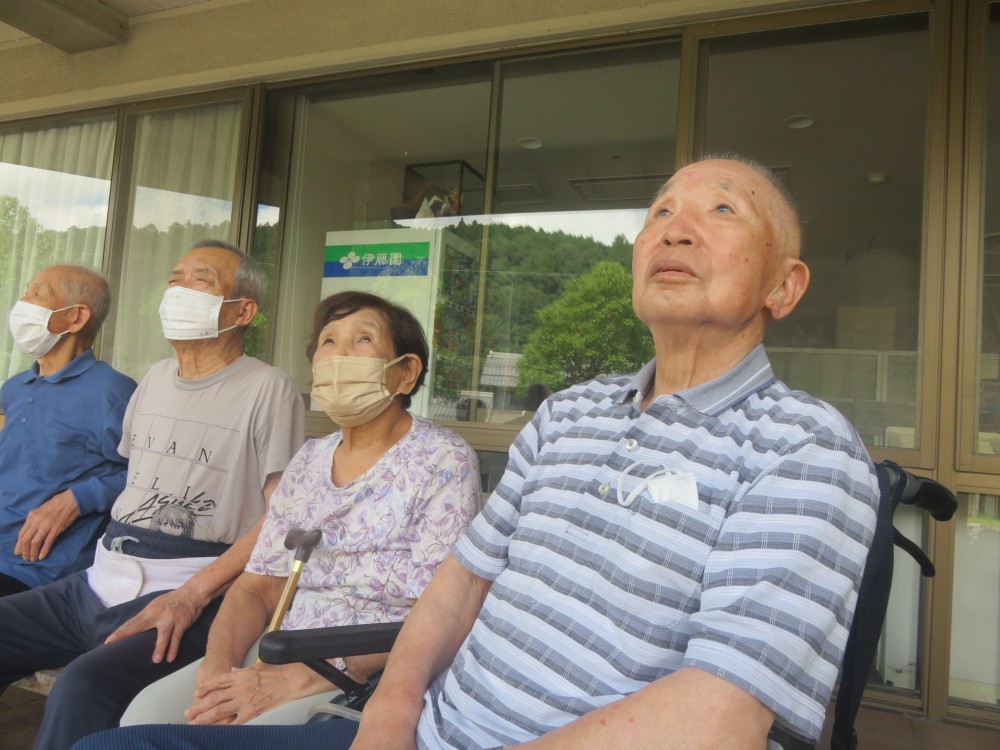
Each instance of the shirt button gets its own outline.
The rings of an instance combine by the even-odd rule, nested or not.
[[[604,482],[599,485],[598,490],[599,494],[603,496],[608,494],[610,492],[611,486],[609,482]]]
[[[624,441],[624,447],[629,451],[634,451],[638,446],[638,442],[634,439],[630,438]]]
[[[27,422],[27,419],[23,417],[20,420],[21,423],[24,424]]]
[[[30,397],[27,399],[28,403],[34,403],[34,398],[32,397]]]

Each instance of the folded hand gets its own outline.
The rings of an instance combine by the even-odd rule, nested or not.
[[[244,668],[233,668],[230,672],[206,679],[196,691],[194,704],[185,711],[185,716],[191,724],[241,724],[273,708],[299,696],[294,686],[284,673],[283,667],[258,663]]]

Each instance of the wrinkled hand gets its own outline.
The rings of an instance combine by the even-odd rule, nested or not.
[[[183,634],[198,618],[205,605],[196,599],[195,595],[184,586],[164,594],[151,601],[141,612],[123,624],[106,639],[104,643],[110,643],[140,632],[157,629],[157,637],[152,658],[153,663],[159,663],[165,659],[170,663],[176,658]]]
[[[46,558],[58,536],[70,526],[81,514],[71,490],[64,490],[28,513],[17,538],[14,549],[14,555],[22,557],[25,561],[36,562]]]
[[[290,685],[282,667],[261,663],[257,663],[244,668],[233,668],[230,672],[207,679],[196,689],[194,704],[185,711],[185,716],[191,724],[242,724],[259,715],[298,696]]]
[[[196,692],[200,691],[207,682],[215,677],[228,674],[233,669],[239,666],[213,658],[213,654],[210,650],[201,661],[196,671],[194,684]]]

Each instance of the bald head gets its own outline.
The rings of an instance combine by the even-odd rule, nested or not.
[[[657,194],[633,246],[633,305],[638,317],[666,342],[684,329],[701,336],[712,330],[716,347],[728,343],[759,343],[769,322],[785,317],[794,309],[809,283],[808,269],[800,258],[801,232],[794,207],[770,171],[746,159],[703,159],[678,169]]]
[[[79,333],[81,339],[88,345],[93,342],[110,309],[110,290],[107,282],[101,274],[87,267],[72,265],[58,265],[45,270],[53,286],[53,291],[59,301],[59,307],[79,304],[87,307],[90,312],[90,318]]]

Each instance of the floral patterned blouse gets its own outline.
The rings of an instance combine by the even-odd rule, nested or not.
[[[322,539],[303,569],[295,597],[281,627],[285,630],[402,620],[481,506],[478,457],[462,438],[450,430],[415,416],[411,428],[372,468],[344,487],[336,487],[331,480],[332,457],[341,440],[341,432],[306,442],[289,464],[271,499],[270,508],[246,570],[259,575],[288,576],[294,555],[283,546],[286,534],[291,528],[322,529]]]

